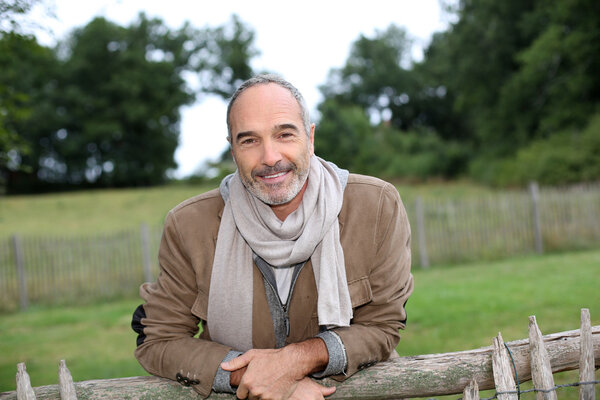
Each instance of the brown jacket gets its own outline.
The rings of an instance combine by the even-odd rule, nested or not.
[[[206,322],[211,273],[220,219],[224,204],[217,189],[184,201],[167,214],[159,252],[160,274],[156,282],[143,284],[139,292],[146,302],[143,306],[138,347],[135,354],[142,366],[152,374],[176,380],[177,373],[189,379],[183,383],[191,383],[196,391],[205,397],[209,395],[218,366],[231,348],[211,341]],[[410,229],[408,220],[397,190],[390,184],[375,178],[351,174],[344,193],[344,201],[339,217],[341,241],[344,252],[347,277],[354,315],[350,327],[334,329],[344,343],[348,362],[346,375],[336,376],[340,380],[379,361],[387,359],[399,341],[398,329],[404,329],[406,320],[405,304],[413,289],[413,282],[410,270]],[[290,328],[288,343],[301,341],[315,336],[319,331],[317,315],[317,292],[310,260],[302,270],[296,283],[289,306]],[[253,343],[255,348],[275,348],[275,338],[261,273],[255,265],[253,283]],[[196,338],[198,323],[202,323],[202,333]]]

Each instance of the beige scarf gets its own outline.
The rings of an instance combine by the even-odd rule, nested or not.
[[[343,251],[340,242],[338,215],[342,207],[343,195],[349,171],[341,170],[333,164],[312,155],[307,187],[299,207],[282,222],[278,219],[269,206],[252,195],[243,185],[237,171],[223,180],[220,189],[225,205],[218,235],[212,272],[209,296],[207,321],[211,339],[240,351],[252,349],[253,252],[271,265],[281,267],[293,265],[311,259],[318,293],[318,317],[320,326],[348,326],[352,317],[351,302],[347,284]]]

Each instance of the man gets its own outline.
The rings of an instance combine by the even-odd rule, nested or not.
[[[359,370],[389,357],[399,340],[398,330],[405,327],[406,315],[404,306],[414,287],[410,270],[410,228],[400,197],[393,186],[375,178],[350,174],[314,155],[315,126],[309,122],[307,109],[301,94],[287,81],[272,75],[261,75],[246,81],[232,97],[227,112],[228,136],[237,171],[223,180],[219,188],[183,202],[167,214],[159,255],[161,271],[156,283],[142,285],[139,292],[146,302],[135,311],[132,326],[138,334],[136,357],[148,372],[190,385],[204,397],[212,390],[236,393],[238,398],[272,398],[321,399],[333,393],[336,387],[324,387],[311,379],[327,376],[342,380]],[[200,322],[203,328],[199,338],[195,338]]]

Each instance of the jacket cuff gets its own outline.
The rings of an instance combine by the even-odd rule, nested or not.
[[[218,369],[213,382],[212,388],[215,392],[230,393],[235,393],[236,391],[231,387],[230,382],[230,378],[231,372],[223,370],[219,365]],[[227,362],[241,355],[242,352],[231,350],[226,355],[222,362]]]
[[[323,371],[310,375],[314,378],[318,379],[332,375],[344,374],[347,367],[347,357],[345,347],[340,337],[334,331],[323,331],[315,336],[320,338],[325,342],[329,356],[329,361],[327,367]]]

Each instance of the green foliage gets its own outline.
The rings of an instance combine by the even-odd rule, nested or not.
[[[13,33],[18,33],[21,28],[20,20],[23,15],[28,13],[39,0],[0,0],[0,34]]]
[[[353,43],[350,55],[342,68],[332,70],[323,88],[322,123],[334,116],[324,131],[328,144],[322,147],[324,157],[341,160],[357,169],[364,159],[377,175],[407,177],[458,177],[466,173],[484,182],[513,183],[523,179],[506,179],[506,167],[519,151],[563,132],[581,130],[598,110],[600,100],[600,3],[592,0],[558,1],[529,0],[525,1],[461,0],[448,8],[457,18],[447,31],[434,34],[421,62],[410,64],[410,39],[403,30],[393,25],[369,38],[361,36]],[[548,183],[599,178],[579,167],[568,167],[571,172],[542,178]],[[371,123],[371,128],[364,127],[364,117],[359,123],[358,110],[333,112],[334,104],[348,108],[359,107]],[[561,155],[559,147],[549,160],[572,159],[574,155]],[[353,123],[361,134],[340,135]],[[389,128],[397,130],[394,134],[381,132]],[[376,162],[373,153],[386,160]],[[395,159],[385,156],[394,151]]]
[[[327,100],[319,105],[319,111],[321,115],[320,122],[315,132],[315,153],[341,167],[357,171],[362,171],[359,165],[363,162],[358,160],[361,151],[365,154],[365,140],[374,136],[374,130],[361,107],[354,105],[346,106],[334,100]]]
[[[34,132],[45,125],[51,125],[54,119],[47,114],[51,108],[49,95],[56,85],[55,80],[49,79],[56,71],[56,64],[51,51],[39,45],[33,37],[20,35],[12,32],[0,35],[0,88],[0,180],[4,171],[9,172],[9,180],[17,174],[23,174],[35,167],[31,161],[37,156]]]
[[[230,96],[235,86],[252,74],[248,60],[257,53],[253,48],[254,33],[235,16],[225,26],[198,30],[187,24],[176,30],[169,29],[160,19],[149,19],[141,13],[137,20],[128,27],[119,26],[102,18],[96,18],[84,27],[76,30],[53,50],[40,47],[34,39],[13,34],[0,36],[0,47],[6,50],[0,57],[3,74],[0,78],[0,94],[18,94],[24,103],[13,106],[14,100],[10,97],[0,103],[0,159],[6,160],[0,167],[10,192],[47,190],[74,187],[110,187],[154,185],[165,181],[168,171],[177,167],[174,158],[180,132],[180,108],[195,101],[197,91],[216,93],[224,97]],[[198,74],[201,87],[192,87],[184,77]]]
[[[411,44],[404,30],[394,25],[390,25],[386,30],[376,32],[375,37],[371,39],[361,35],[353,44],[344,68],[330,70],[327,83],[320,88],[326,99],[334,99],[343,104],[356,104],[368,111],[369,115],[377,121],[390,120],[396,126],[406,128],[414,117],[411,108],[404,105],[409,101],[407,92],[414,84],[414,79],[407,68],[410,61],[410,52]]]
[[[321,121],[315,134],[315,152],[320,156],[356,173],[380,176],[386,178],[400,177],[422,180],[432,176],[451,176],[463,169],[467,158],[467,148],[458,142],[443,141],[434,131],[422,129],[411,131],[401,131],[387,123],[372,127],[364,110],[357,105],[343,105],[334,100],[327,100],[319,106]]]
[[[558,133],[547,138],[534,141],[529,145],[518,150],[515,156],[505,160],[500,165],[499,170],[493,183],[502,185],[513,184],[524,184],[530,181],[535,181],[549,185],[567,184],[582,181],[594,181],[600,177],[600,114],[596,114],[590,121],[587,127],[582,131],[572,130]]]
[[[249,60],[260,53],[254,46],[255,32],[242,22],[238,16],[234,14],[227,25],[215,28],[207,28],[204,32],[205,39],[200,41],[200,47],[207,50],[211,57],[202,57],[195,68],[199,74],[203,90],[208,93],[214,93],[226,99],[230,98],[239,85],[254,74],[249,62]]]

